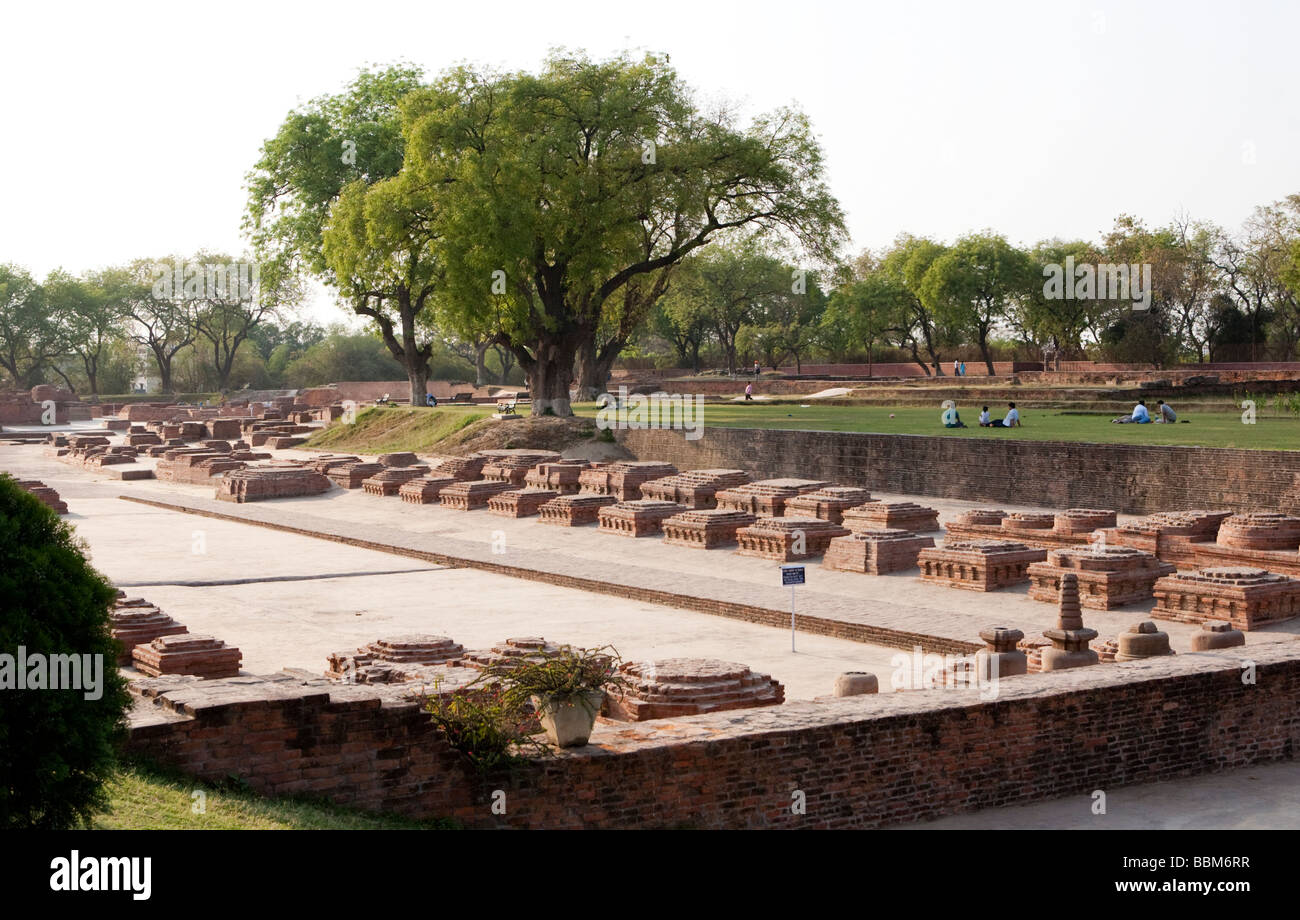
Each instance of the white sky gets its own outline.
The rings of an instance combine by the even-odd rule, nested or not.
[[[0,10],[0,262],[15,262],[42,276],[57,265],[75,272],[137,258],[208,249],[239,252],[244,176],[291,106],[340,88],[364,65],[409,60],[433,73],[460,61],[534,69],[551,46],[583,49],[600,58],[626,48],[667,52],[682,76],[706,96],[736,100],[751,114],[795,101],[809,114],[828,154],[830,183],[847,212],[855,250],[886,245],[901,230],[946,240],[988,226],[1023,244],[1051,236],[1095,238],[1123,211],[1160,224],[1180,210],[1236,228],[1253,207],[1300,191],[1300,3],[1290,2],[886,2],[734,2],[643,0],[639,2],[353,2],[70,3],[5,0]],[[308,312],[317,321],[341,320],[344,313],[322,297]]]

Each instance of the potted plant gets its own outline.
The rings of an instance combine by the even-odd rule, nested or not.
[[[622,660],[612,646],[589,650],[563,645],[558,651],[543,658],[530,660],[514,665],[502,676],[507,682],[506,697],[518,705],[530,702],[550,741],[558,747],[573,747],[587,744],[607,691],[620,692],[627,682],[617,669]]]

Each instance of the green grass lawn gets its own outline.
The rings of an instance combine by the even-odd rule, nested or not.
[[[127,765],[109,785],[110,811],[95,817],[92,826],[96,829],[133,830],[162,829],[197,830],[209,829],[262,830],[286,829],[319,830],[446,829],[454,826],[449,822],[417,821],[389,815],[378,815],[334,806],[327,803],[286,799],[263,798],[246,791],[220,788],[138,765]],[[196,791],[202,792],[202,813],[196,813]]]
[[[480,419],[487,418],[496,407],[441,405],[435,408],[414,408],[409,406],[375,407],[360,411],[352,425],[335,424],[311,436],[304,446],[312,448],[328,448],[332,450],[377,453],[404,451],[419,452],[428,450],[438,442]]]
[[[946,430],[941,423],[942,407],[924,408],[837,405],[822,400],[799,404],[772,405],[735,403],[705,404],[704,426],[862,432],[1026,440],[1197,446],[1250,449],[1300,449],[1300,419],[1268,417],[1261,410],[1254,425],[1243,424],[1240,410],[1180,413],[1179,424],[1120,425],[1110,423],[1111,414],[1079,414],[1079,410],[1021,409],[1022,427],[1018,429],[982,429],[977,426],[980,405],[957,405],[962,420],[971,428]],[[595,417],[596,408],[594,404],[575,405],[575,413]],[[1006,406],[989,404],[993,419],[1004,416]]]

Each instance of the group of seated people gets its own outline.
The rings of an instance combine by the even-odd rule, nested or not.
[[[996,420],[991,418],[988,406],[983,406],[980,414],[978,423],[980,427],[991,428],[1008,428],[1021,427],[1020,416],[1015,402],[1009,402],[1007,411],[1004,417]],[[958,411],[954,407],[945,411],[943,418],[944,428],[964,428],[968,427],[961,421]]]
[[[1112,419],[1112,423],[1134,423],[1138,424],[1153,423],[1173,423],[1177,421],[1176,414],[1170,405],[1161,400],[1157,401],[1158,418],[1152,419],[1144,400],[1139,400],[1130,415],[1122,416]]]
[[[1112,419],[1112,423],[1173,423],[1177,421],[1177,416],[1172,407],[1163,400],[1157,401],[1157,417],[1153,419],[1143,400],[1139,400],[1131,414]],[[983,406],[978,421],[979,427],[1006,428],[1021,427],[1020,416],[1014,402],[1008,402],[1008,410],[1002,419],[991,419],[989,406]],[[955,407],[949,407],[943,414],[943,423],[945,428],[966,428]]]

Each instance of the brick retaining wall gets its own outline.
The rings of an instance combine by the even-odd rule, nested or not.
[[[862,433],[720,428],[706,427],[702,438],[689,442],[681,432],[664,430],[622,430],[615,437],[640,459],[670,462],[681,468],[741,468],[764,478],[791,477],[826,480],[888,493],[934,496],[962,500],[1030,504],[1053,508],[1088,507],[1138,514],[1175,510],[1226,509],[1237,511],[1300,510],[1300,452],[1005,440],[992,436],[978,439]]]
[[[1094,790],[1294,758],[1300,731],[1300,649],[1288,642],[1268,646],[1195,654],[1003,679],[997,700],[980,703],[973,691],[900,692],[642,723],[598,725],[591,746],[531,762],[516,773],[479,777],[442,744],[415,703],[401,700],[399,686],[351,686],[321,681],[251,678],[186,683],[162,679],[138,683],[165,704],[143,702],[133,716],[128,749],[209,780],[239,775],[257,792],[279,795],[308,793],[360,807],[426,817],[454,817],[473,827],[677,827],[861,828],[933,818],[965,811],[1070,795],[1086,797]],[[493,790],[505,791],[505,815],[491,813]],[[806,795],[806,815],[791,812],[794,791]],[[1254,661],[1255,684],[1243,683],[1243,662]]]

